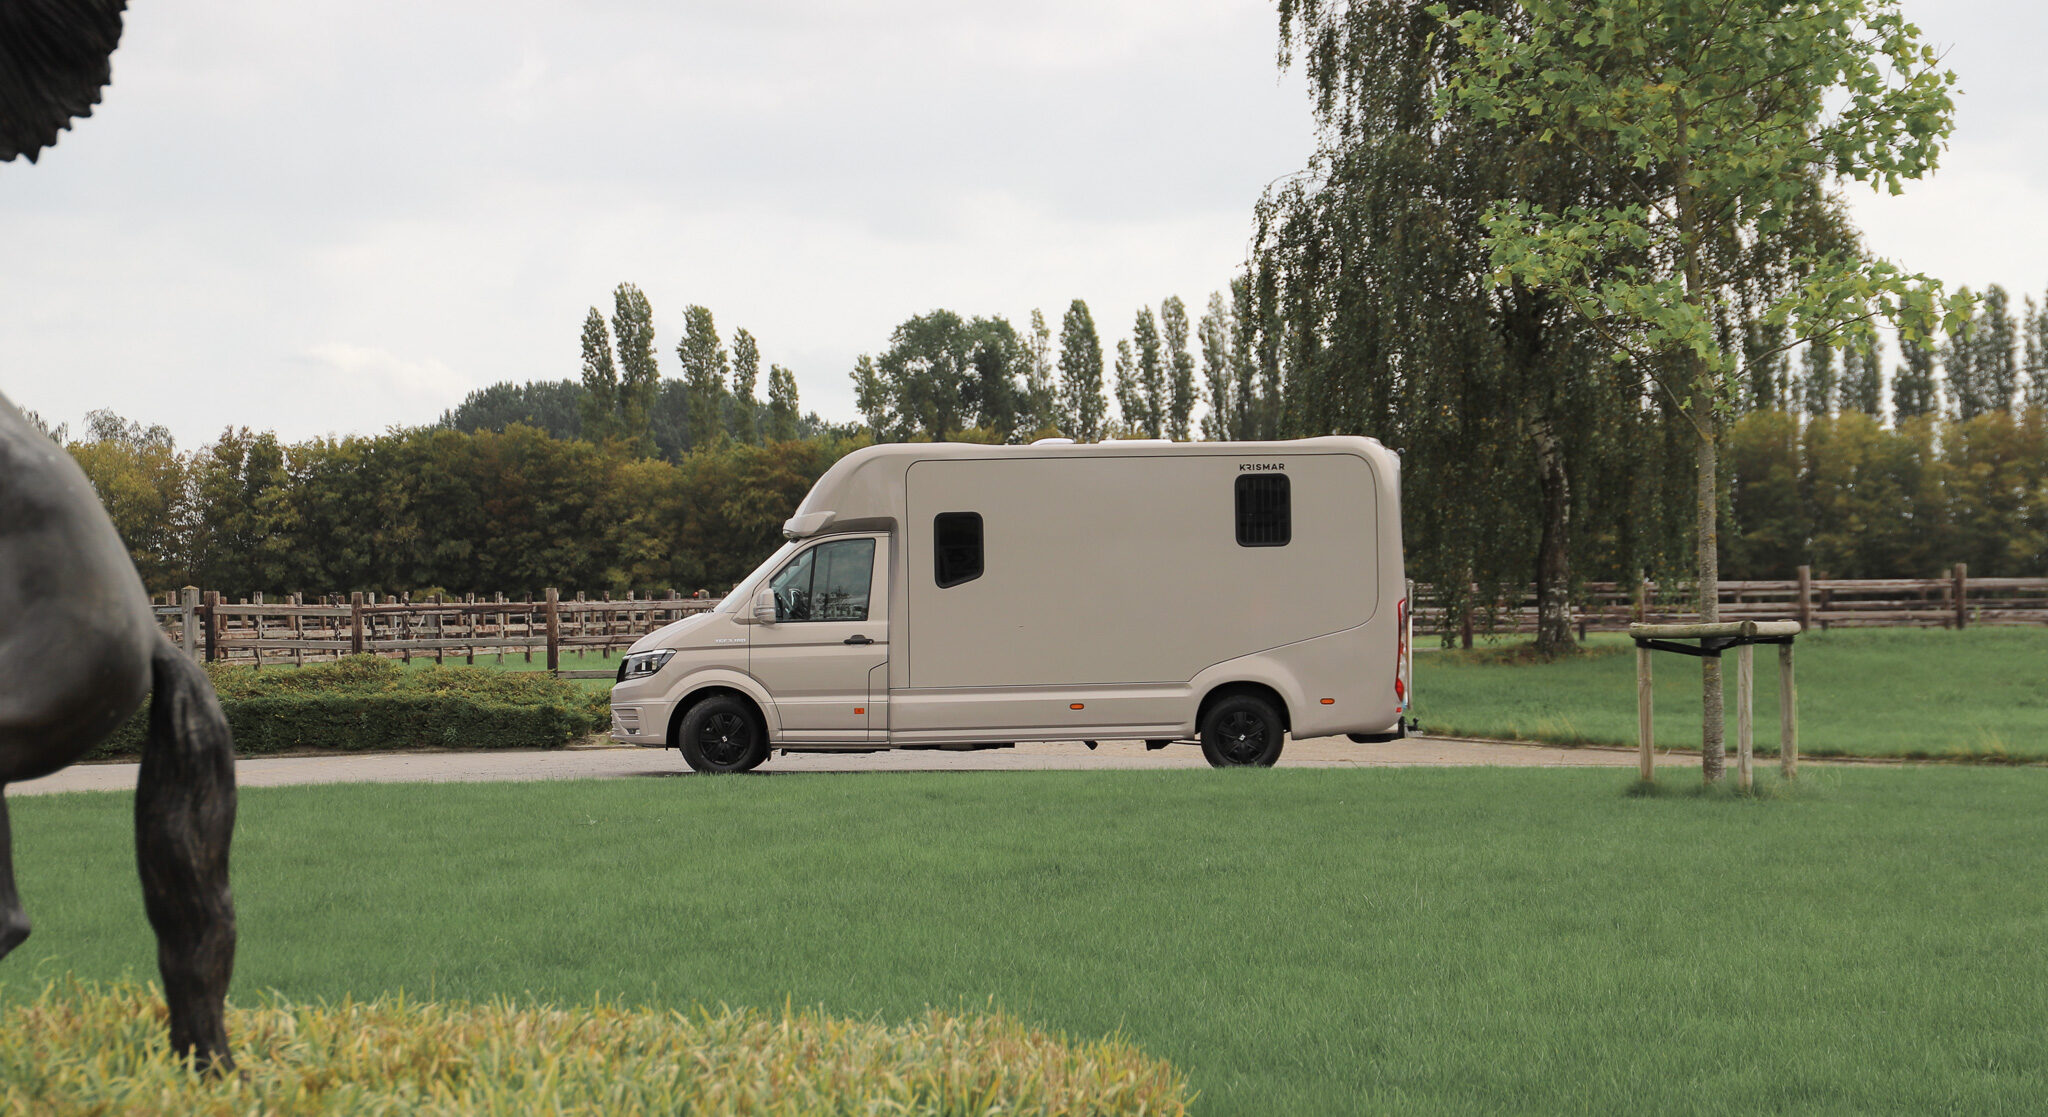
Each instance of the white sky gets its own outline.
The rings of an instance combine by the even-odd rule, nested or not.
[[[761,0],[751,3],[194,3],[133,8],[104,104],[32,165],[0,164],[0,392],[54,420],[74,423],[96,406],[169,427],[188,448],[235,424],[300,438],[428,422],[475,386],[577,375],[580,320],[623,279],[648,291],[667,375],[685,304],[709,305],[723,331],[750,328],[769,360],[795,369],[805,405],[833,419],[854,417],[847,371],[903,318],[941,306],[1025,323],[1036,306],[1055,324],[1070,298],[1087,299],[1110,346],[1139,306],[1178,293],[1195,314],[1243,261],[1252,204],[1266,183],[1301,167],[1311,147],[1309,109],[1298,78],[1276,73],[1274,9],[1258,0],[1047,0],[1029,5]],[[1958,128],[1940,174],[1898,198],[1855,198],[1855,213],[1878,254],[1956,282],[2040,295],[2048,284],[2048,101],[2034,74],[2048,8],[1983,0],[1907,0],[1963,82]]]

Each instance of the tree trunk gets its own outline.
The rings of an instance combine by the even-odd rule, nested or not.
[[[1572,646],[1570,603],[1569,526],[1570,503],[1569,480],[1562,450],[1550,423],[1546,419],[1535,424],[1532,433],[1537,453],[1542,501],[1542,521],[1537,569],[1537,654],[1554,658]]]
[[[1697,531],[1698,537],[1697,567],[1699,612],[1703,623],[1718,622],[1718,543],[1717,520],[1718,421],[1710,406],[1701,408],[1698,450]],[[1725,738],[1723,689],[1719,658],[1709,656],[1701,658],[1703,681],[1702,779],[1709,783],[1718,782],[1725,775]]]

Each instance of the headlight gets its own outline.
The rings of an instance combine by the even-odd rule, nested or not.
[[[623,657],[616,681],[622,682],[632,679],[650,676],[658,672],[676,653],[672,648],[647,652],[630,654]]]

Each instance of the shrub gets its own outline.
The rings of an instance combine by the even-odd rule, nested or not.
[[[1075,1042],[1030,1029],[1008,1016],[933,1012],[901,1025],[838,1019],[807,1011],[770,1013],[728,1008],[693,1014],[595,1004],[570,1008],[497,1002],[481,1005],[421,1002],[394,995],[366,1003],[302,1006],[274,998],[259,1008],[229,1010],[228,1026],[241,1074],[205,1082],[169,1056],[160,999],[153,986],[48,985],[35,1001],[0,1012],[0,1111],[57,1115],[121,1113],[408,1114],[948,1114],[1185,1115],[1189,1098],[1184,1076],[1120,1039]]]
[[[230,724],[238,755],[257,755],[306,750],[385,751],[430,748],[556,748],[599,729],[609,719],[605,692],[587,690],[540,672],[505,672],[462,666],[436,666],[408,669],[391,660],[364,655],[294,668],[268,668],[208,664],[208,671]],[[94,752],[95,759],[139,754],[147,723],[146,706]]]

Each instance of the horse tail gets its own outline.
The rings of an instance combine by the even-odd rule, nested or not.
[[[169,1009],[171,1045],[178,1055],[216,1074],[234,1068],[225,1031],[224,1000],[232,972],[236,935],[229,871],[229,850],[237,806],[230,730],[206,672],[167,640],[158,639],[152,659],[153,690],[135,803],[137,853],[147,915],[158,939],[158,959]]]

